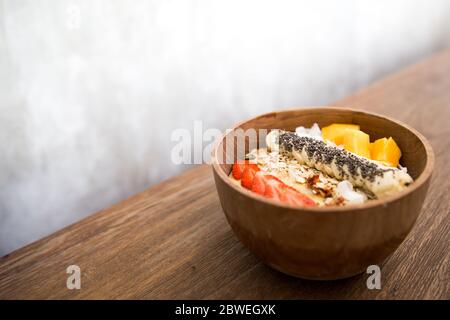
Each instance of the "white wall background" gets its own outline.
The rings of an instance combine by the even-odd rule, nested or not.
[[[183,168],[170,164],[171,132],[176,128],[192,128],[194,119],[202,119],[205,127],[223,128],[252,115],[287,106],[327,104],[386,74],[418,60],[450,43],[450,0],[318,1],[246,1],[180,0],[122,1],[0,0],[0,255],[22,246],[179,172]]]

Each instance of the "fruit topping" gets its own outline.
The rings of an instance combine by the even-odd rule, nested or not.
[[[343,137],[343,144],[345,149],[356,154],[366,158],[370,159],[371,155],[370,154],[370,139],[369,135],[359,130],[351,129],[345,129]]]
[[[296,189],[286,184],[273,175],[267,174],[260,170],[256,164],[252,164],[247,161],[244,162],[240,161],[234,164],[232,170],[232,174],[235,179],[240,180],[242,186],[258,194],[266,197],[272,199],[295,206],[315,206],[316,204],[313,200]],[[239,179],[235,177],[241,177]]]
[[[328,126],[323,128],[322,129],[322,138],[333,142],[337,145],[341,145],[343,144],[344,134],[347,129],[357,130],[361,129],[359,125],[351,124],[332,124]]]
[[[344,149],[366,158],[378,161],[387,166],[397,167],[401,156],[401,151],[400,149],[392,137],[379,139],[372,143],[371,144],[369,135],[360,130],[359,125],[349,124],[339,124],[335,123],[323,128],[322,129],[322,135],[323,139],[330,141],[338,145],[343,145]]]
[[[244,170],[246,167],[250,167],[257,171],[259,170],[258,166],[256,164],[252,163],[251,164],[249,160],[243,160],[239,161],[236,161],[233,166],[232,169],[232,174],[235,179],[240,180],[242,177]]]
[[[371,154],[371,158],[374,160],[379,161],[386,165],[394,167],[398,166],[401,155],[401,151],[400,149],[392,137],[388,137],[390,138],[385,138],[379,139],[372,143]]]
[[[241,185],[244,187],[248,189],[252,189],[253,181],[256,174],[259,170],[254,170],[256,169],[250,166],[246,166],[243,172],[241,180]]]

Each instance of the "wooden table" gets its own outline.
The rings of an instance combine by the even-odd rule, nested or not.
[[[353,299],[450,298],[449,244],[450,238],[449,204],[450,182],[450,51],[445,51],[335,103],[336,105],[362,108],[394,117],[416,128],[430,140],[436,155],[435,173],[423,211],[408,238],[382,267],[382,290],[370,290],[366,288],[366,274],[349,279],[331,282],[317,282],[301,280],[282,274],[267,267],[241,245],[233,234],[224,217],[214,185],[211,168],[205,165],[197,167],[158,185],[110,208],[97,213],[56,233],[12,253],[0,259],[0,299],[25,298],[64,298],[199,299],[208,298],[241,299],[332,298]],[[81,268],[81,290],[66,289],[66,267],[74,263]]]

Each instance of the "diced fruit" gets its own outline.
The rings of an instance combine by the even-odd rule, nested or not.
[[[240,162],[236,161],[233,165],[232,170],[232,174],[235,179],[240,180],[242,177],[243,172],[245,168],[245,162]]]
[[[266,175],[265,176],[266,181],[273,180],[274,180],[280,183],[283,183],[280,179],[275,176],[268,174]]]
[[[374,160],[376,160],[377,156],[382,154],[387,142],[387,138],[381,138],[372,143],[371,144],[371,158]]]
[[[314,201],[305,195],[299,192],[293,191],[289,189],[285,191],[287,202],[288,203],[295,206],[314,206],[316,205]]]
[[[303,194],[299,193],[296,197],[297,197],[297,201],[301,202],[301,205],[304,206],[316,206],[316,204],[312,199],[307,196]]]
[[[251,191],[271,199],[290,204],[294,206],[309,206],[316,205],[314,201],[294,188],[286,184],[275,176],[262,172],[256,164],[253,164],[246,160],[237,162],[233,165],[232,174],[234,178],[241,181],[241,185],[246,188],[251,190]]]
[[[280,200],[280,196],[279,198],[280,193],[279,188],[280,182],[279,182],[275,180],[266,180],[266,183],[264,196],[278,201]]]
[[[314,201],[294,188],[284,183],[277,178],[270,175],[266,175],[266,183],[264,195],[269,198],[285,203],[295,206],[315,206],[316,204]]]
[[[359,130],[351,129],[345,129],[343,139],[343,144],[345,149],[356,154],[370,159],[371,155],[370,154],[370,139],[369,135]]]
[[[232,174],[235,179],[239,180],[241,179],[245,168],[249,166],[253,168],[257,171],[259,171],[258,165],[250,163],[249,160],[244,160],[242,161],[236,161],[233,165],[232,170]]]
[[[246,166],[243,172],[241,180],[241,185],[244,187],[248,189],[252,189],[253,182],[255,175],[258,170],[250,166]]]
[[[396,163],[396,167],[398,164],[398,162],[401,157],[401,151],[394,139],[391,137],[388,139],[387,148],[389,151],[389,155],[388,160],[392,163]]]
[[[345,130],[348,129],[359,130],[360,126],[359,125],[351,124],[332,124],[328,126],[323,128],[322,129],[322,137],[327,140],[334,142],[337,145],[342,145],[343,143],[343,138]]]
[[[393,138],[389,137],[390,138],[384,138],[376,140],[373,144],[371,152],[371,156],[373,160],[379,161],[385,164],[390,166],[397,167],[399,163],[399,159],[401,158],[401,151]]]
[[[264,173],[260,172],[257,172],[254,177],[251,189],[252,191],[261,195],[264,195],[265,191],[266,180],[265,177]]]
[[[315,206],[316,204],[312,199],[305,195],[299,192],[295,194],[295,203],[296,201],[297,205],[304,206]]]

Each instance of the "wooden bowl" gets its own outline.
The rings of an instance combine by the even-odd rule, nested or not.
[[[421,134],[401,122],[379,115],[357,110],[331,107],[319,107],[315,108],[298,108],[265,114],[240,123],[217,141],[212,153],[212,164],[216,186],[223,210],[232,229],[242,243],[269,265],[278,270],[287,274],[306,279],[331,280],[349,277],[366,271],[367,267],[374,264],[379,265],[391,254],[395,251],[411,230],[421,210],[425,198],[434,164],[434,156],[431,146]],[[401,164],[407,167],[415,182],[402,191],[384,199],[370,201],[364,204],[341,207],[322,207],[304,208],[285,205],[262,197],[232,183],[229,175],[232,164],[236,158],[236,146],[228,146],[238,129],[272,129],[276,128],[293,131],[297,126],[311,126],[316,121],[321,128],[333,123],[350,123],[359,124],[364,132],[368,133],[372,139],[392,136],[402,150]],[[250,143],[254,142],[251,137],[246,139],[246,153]],[[265,146],[262,140],[260,146]]]

